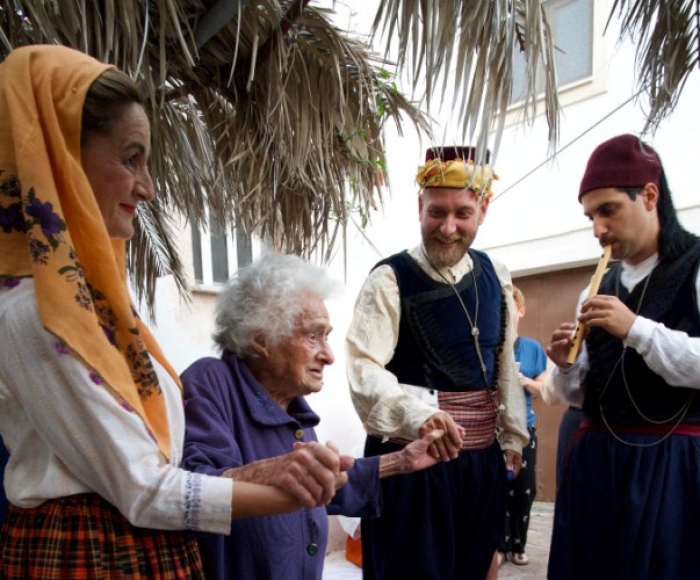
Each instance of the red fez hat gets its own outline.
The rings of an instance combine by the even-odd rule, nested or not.
[[[425,159],[426,163],[437,158],[444,162],[459,159],[466,161],[471,160],[476,162],[476,148],[472,146],[436,146],[430,148],[426,151],[426,155]],[[486,149],[486,155],[484,160],[479,160],[488,164],[490,161],[490,152]]]
[[[651,182],[658,186],[662,168],[659,158],[654,149],[635,135],[627,134],[614,137],[602,143],[594,150],[589,159],[580,186],[578,199],[591,190],[605,188],[618,188],[641,187]]]

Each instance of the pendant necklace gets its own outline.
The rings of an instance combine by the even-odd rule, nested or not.
[[[473,321],[462,298],[454,283],[447,279],[443,274],[431,261],[423,248],[423,256],[429,265],[445,283],[449,285],[459,302],[468,322],[474,342],[482,374],[486,388],[488,389],[488,384],[487,369],[483,357],[479,340],[479,336],[480,332],[478,326],[479,299],[477,283],[474,271],[475,267],[473,259],[470,271],[474,286],[475,298],[475,311]]]
[[[658,425],[668,424],[675,420],[675,423],[671,429],[658,440],[647,444],[635,443],[624,440],[616,433],[608,422],[603,411],[602,403],[599,403],[600,414],[608,430],[616,440],[626,445],[636,447],[651,447],[657,445],[669,437],[677,428],[685,417],[692,403],[695,393],[694,389],[690,394],[687,401],[672,416],[662,420],[655,420],[648,417],[642,412],[634,398],[627,381],[625,370],[624,358],[627,348],[626,341],[623,341],[623,350],[600,394],[600,398],[602,399],[618,366],[620,367],[621,374],[627,395],[634,408],[641,418],[651,424]],[[635,314],[638,315],[650,281],[653,271],[648,276],[644,284],[636,309]],[[619,299],[620,291],[620,274],[618,273],[615,282],[615,296]]]

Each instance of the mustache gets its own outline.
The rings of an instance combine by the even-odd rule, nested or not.
[[[447,238],[444,237],[439,235],[434,235],[429,239],[445,243],[459,242],[466,241],[466,238],[462,236],[455,236]]]

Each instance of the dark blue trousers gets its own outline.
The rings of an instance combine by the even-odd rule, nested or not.
[[[503,533],[507,497],[505,464],[499,444],[495,443],[486,449],[475,451],[463,451],[457,459],[437,465],[421,472],[382,479],[382,512],[379,518],[362,519],[363,578],[367,580],[405,580],[411,578],[426,580],[484,580]],[[380,439],[370,436],[366,441],[365,456],[384,454],[397,450],[402,446],[391,443],[382,444]]]
[[[697,544],[700,527],[700,437],[674,434],[662,440],[662,434],[617,433],[624,443],[603,428],[579,430],[573,440],[566,458],[562,479],[557,493],[548,574],[549,580],[657,580],[698,578]]]

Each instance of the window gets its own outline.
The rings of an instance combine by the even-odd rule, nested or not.
[[[566,87],[578,82],[591,79],[593,74],[594,40],[594,24],[593,0],[548,0],[543,3],[546,10],[555,45],[554,55],[558,89]],[[524,55],[515,47],[511,103],[517,103],[522,100],[526,90],[525,61]],[[536,81],[539,94],[544,92],[544,75],[539,73]]]
[[[211,223],[209,229],[201,230],[195,227],[191,228],[192,251],[195,283],[197,289],[216,291],[227,282],[237,269],[249,264],[260,255],[261,245],[260,241],[254,238],[249,234],[239,229],[227,233],[218,223]]]

